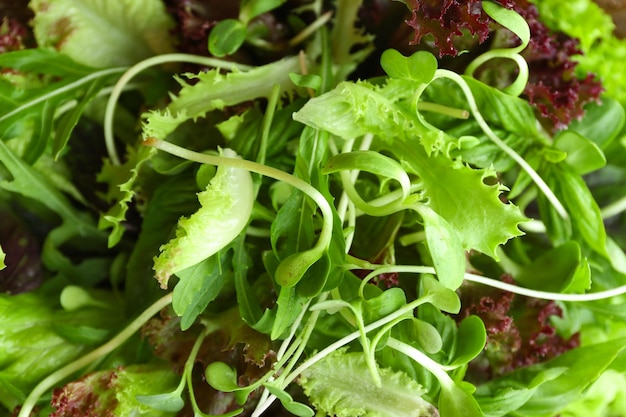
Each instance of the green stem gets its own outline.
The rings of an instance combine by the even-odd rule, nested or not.
[[[418,102],[417,106],[417,110],[425,112],[431,112],[449,116],[453,118],[462,119],[468,119],[470,114],[467,110],[454,108],[436,103],[428,102]]]
[[[608,205],[601,210],[601,214],[603,219],[607,219],[611,217],[616,216],[626,211],[626,195],[618,200]]]
[[[41,396],[56,384],[98,359],[110,353],[120,346],[143,326],[150,319],[161,310],[172,302],[172,294],[171,292],[158,300],[145,310],[124,329],[108,342],[84,356],[59,369],[40,382],[30,393],[19,412],[18,417],[28,417]]]
[[[554,301],[583,302],[607,299],[626,294],[626,284],[609,290],[592,293],[580,294],[568,294],[542,291],[534,290],[506,283],[499,280],[470,273],[464,273],[464,279],[473,282],[478,283],[528,297]],[[392,266],[386,265],[373,265],[369,264],[369,269],[375,269],[363,281],[365,282],[375,276],[383,273],[398,272],[428,274],[436,275],[435,269],[429,266],[405,265],[396,265]]]
[[[127,83],[138,74],[151,67],[173,62],[183,62],[233,70],[237,69],[242,70],[250,69],[251,67],[244,65],[218,59],[189,54],[174,53],[155,56],[144,60],[136,64],[125,72],[120,78],[113,88],[105,109],[104,122],[105,145],[110,159],[113,164],[118,165],[121,163],[114,142],[113,124],[115,108],[121,94],[124,90]]]
[[[299,44],[305,40],[328,22],[332,16],[332,11],[328,11],[320,16],[308,26],[288,41],[288,46],[293,47]]]

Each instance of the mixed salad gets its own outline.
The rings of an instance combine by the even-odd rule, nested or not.
[[[624,416],[626,411],[626,137],[624,128],[626,97],[626,41],[615,36],[611,16],[590,0],[240,0],[0,0],[0,416],[302,416],[379,417]]]

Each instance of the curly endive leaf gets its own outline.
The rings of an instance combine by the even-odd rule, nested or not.
[[[201,205],[197,212],[186,218],[184,217],[179,220],[176,232],[176,237],[161,247],[161,254],[155,258],[154,269],[158,280],[162,288],[166,288],[170,276],[202,261],[219,251],[237,237],[247,224],[252,210],[254,196],[252,178],[250,172],[237,168],[219,166],[215,176],[204,191],[198,193],[198,199]],[[229,158],[238,158],[237,154],[231,149],[222,149],[222,156]]]
[[[114,247],[120,240],[124,231],[122,223],[126,219],[126,215],[129,205],[135,194],[136,182],[141,166],[155,154],[156,150],[150,147],[141,146],[138,150],[129,149],[127,162],[122,165],[113,165],[106,160],[101,172],[97,177],[98,181],[109,184],[109,189],[105,197],[109,202],[117,201],[107,212],[102,214],[97,227],[102,230],[112,228],[112,231],[108,239],[108,247]]]
[[[282,93],[295,88],[288,75],[294,72],[299,72],[299,64],[297,58],[293,57],[278,61],[243,72],[232,72],[224,74],[217,70],[183,75],[191,82],[186,82],[182,77],[175,77],[181,87],[179,95],[171,95],[171,102],[164,110],[152,111],[144,114],[143,138],[153,137],[163,139],[185,121],[204,117],[208,112],[251,100],[269,97],[275,84],[279,84]]]
[[[425,391],[423,387],[405,373],[386,368],[379,369],[382,383],[378,388],[373,380],[362,353],[346,353],[342,351],[337,351],[309,368],[303,372],[299,381],[310,401],[318,410],[328,415],[340,417],[433,417],[439,415],[437,410],[433,405],[421,398]]]

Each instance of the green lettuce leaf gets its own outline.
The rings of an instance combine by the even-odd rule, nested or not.
[[[72,311],[58,309],[58,297],[39,291],[13,296],[0,294],[0,360],[0,404],[10,410],[23,402],[31,389],[45,377],[60,367],[75,359],[92,347],[86,336],[100,333],[109,338],[123,320],[120,309],[117,313],[112,310],[103,311],[99,308],[82,308]]]
[[[97,0],[32,0],[29,5],[34,12],[33,29],[38,45],[42,47],[54,47],[77,62],[94,67],[128,66],[157,54],[167,53],[173,50],[169,30],[173,25],[172,19],[166,12],[164,3],[159,0],[123,0],[112,2],[105,2]]]
[[[107,212],[102,214],[99,220],[98,228],[102,230],[110,228],[112,229],[108,239],[108,246],[113,247],[119,242],[123,234],[124,230],[122,222],[126,220],[126,215],[130,203],[135,196],[137,179],[142,165],[152,158],[156,152],[155,149],[143,146],[138,149],[129,148],[126,162],[121,165],[113,165],[106,159],[101,172],[96,179],[108,185],[108,189],[105,199],[110,202],[116,202]]]
[[[204,117],[208,112],[251,100],[269,97],[275,84],[280,86],[282,93],[295,88],[287,74],[300,71],[297,58],[288,58],[273,63],[258,67],[246,72],[231,72],[223,75],[218,69],[184,76],[193,82],[189,84],[179,77],[175,77],[182,87],[177,96],[171,96],[172,101],[164,110],[152,111],[144,114],[143,138],[154,137],[163,140],[181,124],[188,120],[195,120],[199,117]]]
[[[176,237],[161,247],[161,254],[155,259],[154,268],[158,280],[162,288],[166,288],[170,276],[196,264],[216,253],[235,239],[247,224],[252,211],[254,196],[252,178],[250,172],[240,169],[220,166],[205,191],[198,194],[198,199],[201,205],[200,209],[189,217],[180,219],[176,231]],[[236,153],[229,149],[223,149],[222,156],[230,158],[237,158]]]
[[[416,381],[404,373],[387,368],[378,369],[381,379],[381,385],[377,388],[365,362],[365,356],[361,353],[346,353],[342,351],[338,351],[318,362],[303,372],[299,382],[313,405],[327,415],[342,417],[431,417],[440,415],[437,410],[432,404],[421,398],[425,391]]]
[[[487,185],[484,180],[495,177],[495,172],[489,169],[475,170],[447,156],[451,147],[458,147],[458,140],[449,137],[443,132],[423,124],[402,99],[407,90],[414,91],[417,85],[398,84],[397,80],[387,88],[378,88],[365,83],[340,83],[336,89],[308,101],[294,116],[295,120],[331,133],[347,140],[372,133],[382,139],[388,151],[394,153],[409,171],[418,175],[423,185],[421,199],[452,226],[461,240],[464,249],[475,249],[496,258],[495,248],[511,238],[522,234],[517,225],[526,219],[516,206],[501,203],[499,196],[505,189],[501,184]],[[404,86],[403,92],[397,92],[398,87]]]

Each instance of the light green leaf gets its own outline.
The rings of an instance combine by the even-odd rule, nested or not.
[[[408,105],[397,91],[376,88],[365,83],[345,83],[338,84],[334,90],[310,100],[294,115],[294,119],[313,127],[324,130],[348,140],[372,133],[380,137],[386,144],[387,150],[395,154],[403,163],[407,171],[418,175],[423,186],[423,197],[429,207],[450,224],[462,242],[463,249],[475,249],[496,258],[495,250],[497,246],[522,233],[517,226],[526,219],[516,206],[500,202],[500,193],[506,189],[499,184],[487,185],[485,179],[495,176],[495,172],[488,170],[475,170],[457,161],[450,160],[445,155],[450,142],[444,139],[444,133],[427,127],[420,122],[415,114],[407,110]],[[392,98],[387,98],[384,94],[389,94]],[[433,142],[432,137],[440,138]]]
[[[155,259],[154,266],[156,277],[162,288],[166,288],[170,276],[200,262],[218,252],[235,239],[247,224],[251,213],[254,200],[253,184],[250,172],[240,169],[220,166],[206,190],[197,195],[201,205],[200,209],[189,217],[180,219],[176,231],[176,237],[161,247],[161,254]],[[237,158],[236,153],[229,149],[224,149],[221,155],[227,158]]]
[[[495,21],[510,30],[521,39],[521,43],[515,50],[518,52],[522,51],[528,44],[530,40],[530,29],[527,22],[519,13],[490,1],[486,1],[482,3],[484,11]]]
[[[3,252],[1,245],[0,247],[0,270],[6,268],[5,261],[6,255],[4,251]]]
[[[328,160],[326,164],[322,169],[323,175],[346,170],[358,170],[372,173],[376,175],[395,180],[399,182],[403,191],[403,199],[409,195],[411,184],[409,176],[398,162],[393,159],[374,151],[352,151],[354,152],[342,153],[334,156]]]
[[[139,149],[129,148],[126,162],[121,165],[112,165],[109,160],[105,160],[101,173],[97,177],[97,181],[108,184],[108,191],[105,197],[109,202],[116,202],[107,212],[102,214],[97,227],[102,230],[112,228],[111,232],[108,239],[108,246],[113,247],[119,242],[125,230],[121,223],[126,219],[127,211],[136,191],[136,183],[141,167],[156,154],[156,149],[140,145]]]
[[[272,10],[278,7],[287,1],[285,0],[245,0],[241,2],[239,18],[244,22],[248,22],[254,18],[262,14]]]
[[[429,158],[421,148],[402,143],[396,147],[398,155],[403,155],[406,165],[419,174],[424,185],[424,196],[427,200],[427,205],[440,216],[448,222],[462,243],[463,250],[475,249],[497,259],[496,248],[510,239],[523,234],[518,228],[519,224],[527,220],[515,205],[502,203],[499,196],[506,189],[499,184],[487,185],[484,180],[494,175],[488,170],[476,170],[464,165],[455,163],[441,156]]]
[[[379,369],[382,384],[377,388],[366,365],[363,353],[346,353],[342,351],[337,351],[305,370],[298,382],[303,387],[305,394],[317,410],[329,415],[345,417],[432,417],[439,415],[435,407],[421,397],[426,392],[417,382],[404,373],[387,368]]]
[[[158,0],[121,0],[112,2],[97,0],[33,0],[29,4],[35,14],[33,21],[33,28],[39,47],[54,47],[80,64],[96,67],[106,67],[131,65],[151,56],[173,51],[172,40],[168,32],[173,25],[171,17],[167,14],[164,3]]]
[[[445,287],[455,291],[463,283],[465,270],[465,255],[461,241],[454,230],[447,221],[430,208],[424,205],[420,205],[415,207],[422,217],[429,251],[439,280]]]
[[[228,106],[260,98],[269,98],[275,84],[280,84],[281,94],[295,88],[288,74],[300,72],[297,57],[291,57],[244,72],[231,72],[224,75],[218,70],[185,75],[194,83],[188,84],[179,77],[175,77],[182,87],[177,96],[173,96],[171,102],[164,110],[154,111],[144,114],[143,138],[154,137],[162,140],[178,126],[187,120],[193,120],[205,116],[208,112]]]

